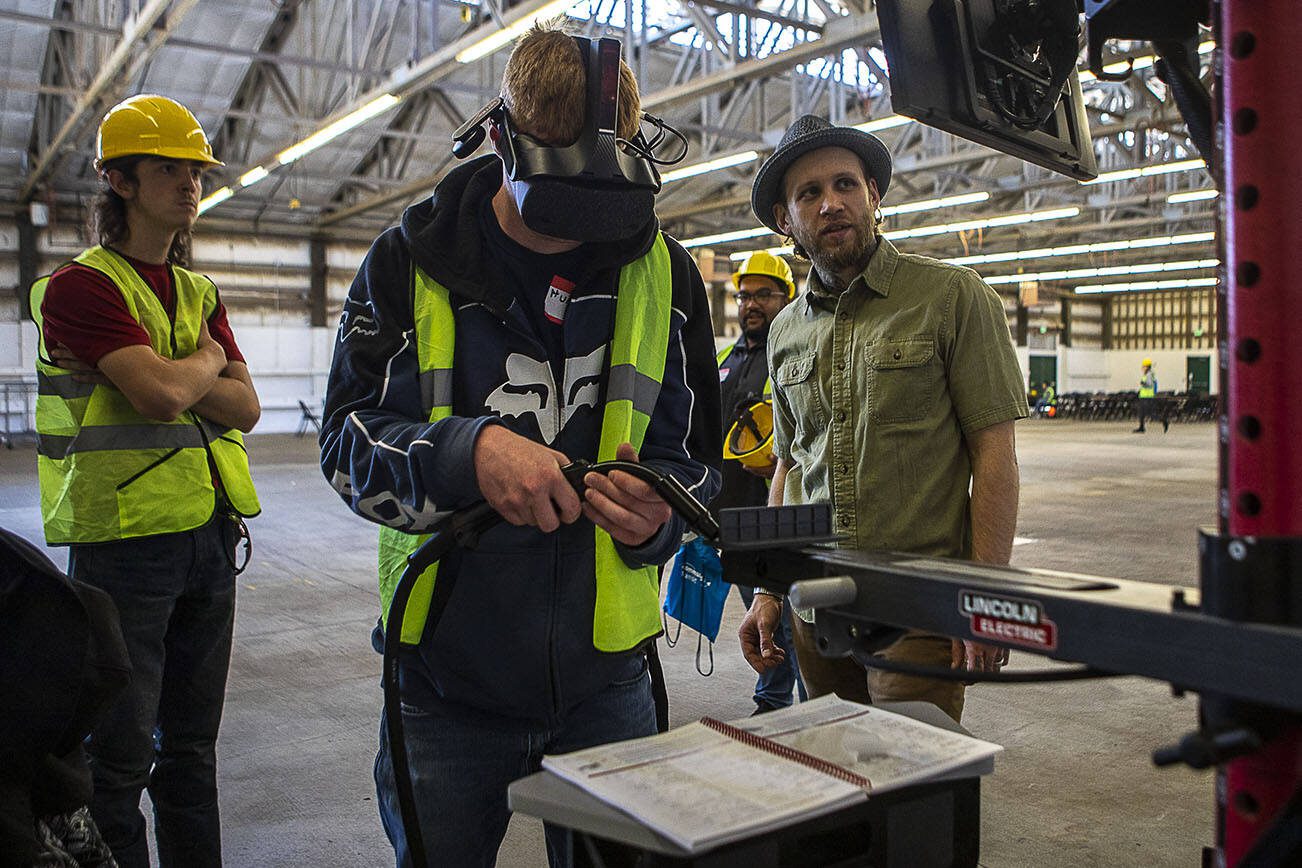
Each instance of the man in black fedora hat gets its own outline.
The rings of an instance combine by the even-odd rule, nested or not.
[[[901,252],[881,233],[877,208],[891,181],[891,156],[882,142],[870,134],[807,114],[794,122],[755,178],[751,206],[764,225],[793,240],[795,252],[812,263],[806,291],[775,318],[769,333],[769,363],[774,385],[774,444],[778,460],[769,504],[831,502],[836,531],[848,536],[847,546],[867,550],[891,550],[1004,564],[1010,559],[1019,494],[1013,423],[1029,413],[1001,299],[972,270]],[[811,697],[831,692],[858,701],[930,700],[958,721],[963,707],[963,683],[869,670],[848,659],[824,659],[817,653],[812,624],[797,618],[794,634],[800,668]],[[882,653],[893,661],[994,672],[1007,661],[1007,649],[910,631]],[[772,639],[782,600],[759,593],[739,630],[744,654],[758,672],[777,666],[783,655]]]

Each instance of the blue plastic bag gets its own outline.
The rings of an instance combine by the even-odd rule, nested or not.
[[[666,624],[666,643],[671,647],[677,644],[683,624],[696,631],[711,642],[709,671],[703,671],[700,660],[701,640],[698,636],[697,657],[697,669],[704,675],[709,675],[713,669],[712,644],[716,641],[721,623],[723,609],[730,586],[722,580],[722,571],[718,550],[698,537],[682,545],[676,556],[669,575],[663,607],[664,614],[678,621],[680,626],[672,641]]]

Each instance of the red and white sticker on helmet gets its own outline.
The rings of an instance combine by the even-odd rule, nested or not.
[[[544,313],[547,319],[551,322],[558,325],[562,323],[575,284],[556,274],[551,280],[545,301]]]
[[[1057,646],[1056,625],[1046,617],[1041,605],[1037,601],[961,589],[959,596],[959,611],[970,617],[970,630],[974,638],[1044,650],[1055,650]]]

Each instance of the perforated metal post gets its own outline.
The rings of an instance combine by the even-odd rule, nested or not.
[[[1302,128],[1302,16],[1295,0],[1224,0],[1220,11],[1221,115],[1218,126],[1224,160],[1221,214],[1224,234],[1222,363],[1223,381],[1221,531],[1232,539],[1254,538],[1257,544],[1294,546],[1302,536],[1302,451],[1297,440],[1302,428],[1302,402],[1294,395],[1302,369],[1302,341],[1297,334],[1302,315],[1302,160],[1297,147]],[[1302,780],[1302,728],[1291,726],[1275,736],[1260,752],[1226,763],[1218,779],[1219,845],[1226,865],[1236,866],[1267,830]],[[1302,580],[1295,574],[1282,583],[1284,600],[1270,601],[1287,621],[1297,627],[1296,584]]]

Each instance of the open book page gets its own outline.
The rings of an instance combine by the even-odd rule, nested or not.
[[[845,701],[832,694],[767,714],[731,722],[735,727],[806,753],[867,778],[873,791],[877,792],[927,780],[987,759],[1003,749],[999,745],[943,729],[882,709]]]
[[[659,735],[606,745],[544,759],[542,766],[646,824],[690,852],[746,837],[753,832],[775,828],[795,819],[816,816],[867,797],[861,789],[833,778],[824,773],[759,750],[696,722]]]

